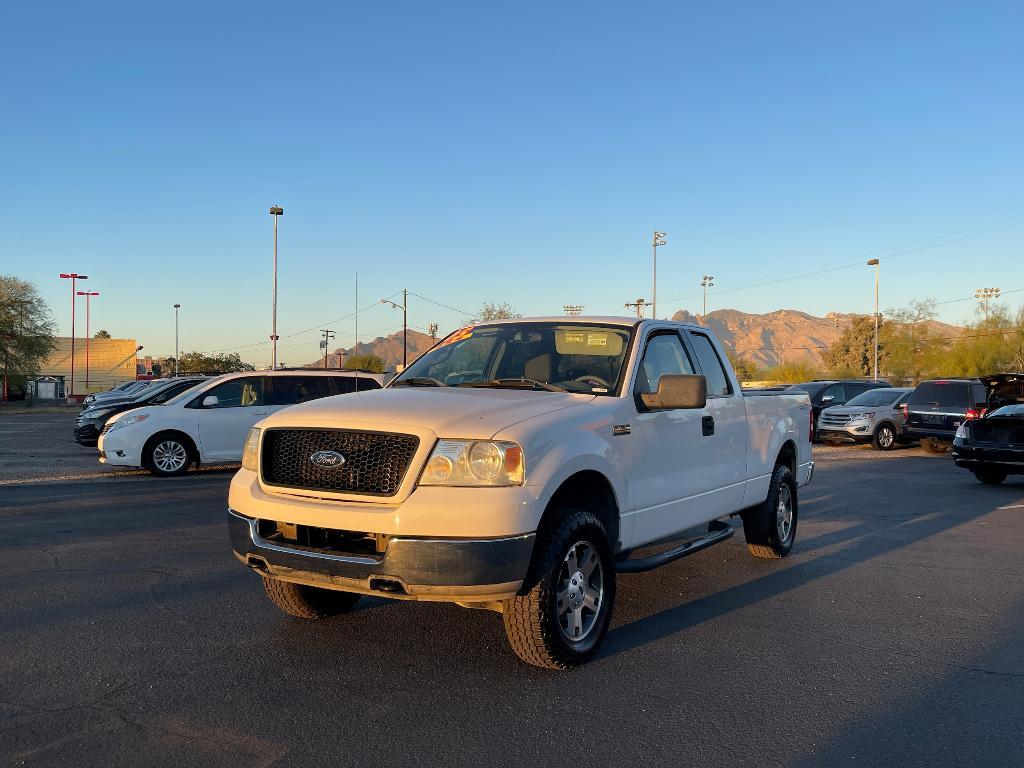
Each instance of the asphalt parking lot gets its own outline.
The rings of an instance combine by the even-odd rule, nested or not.
[[[507,648],[498,615],[451,606],[366,599],[348,616],[312,624],[286,618],[269,604],[256,577],[233,559],[226,540],[225,499],[230,472],[214,471],[165,481],[141,475],[10,482],[0,487],[0,756],[9,765],[198,766],[449,765],[952,766],[1021,766],[1024,755],[1024,479],[988,488],[944,458],[909,449],[886,455],[860,448],[820,448],[815,482],[803,491],[797,543],[791,558],[759,561],[747,555],[742,536],[651,573],[621,577],[612,630],[598,659],[575,672],[552,673],[522,665]],[[12,437],[0,421],[0,466],[7,464]]]

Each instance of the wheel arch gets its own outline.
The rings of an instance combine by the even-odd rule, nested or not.
[[[797,477],[797,470],[798,454],[795,443],[791,439],[787,439],[780,448],[775,461],[774,466],[784,465],[788,467],[792,473],[794,477]]]
[[[610,547],[615,551],[620,543],[620,508],[613,485],[602,472],[592,469],[585,469],[576,472],[563,480],[550,496],[537,531],[548,529],[556,522],[559,511],[568,507],[582,509],[592,513],[602,522],[608,534]]]

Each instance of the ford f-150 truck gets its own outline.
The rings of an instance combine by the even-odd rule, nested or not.
[[[501,612],[510,646],[526,663],[564,669],[584,662],[597,650],[609,625],[616,589],[616,573],[645,571],[729,538],[735,529],[721,518],[740,514],[748,549],[757,557],[783,558],[794,544],[798,518],[797,491],[813,474],[810,434],[811,406],[806,393],[745,397],[720,344],[705,327],[649,319],[560,317],[488,322],[455,331],[417,359],[384,390],[323,399],[283,409],[258,423],[246,438],[241,468],[230,484],[228,522],[235,556],[261,576],[268,598],[290,616],[311,619],[347,612],[362,595],[451,602]],[[636,555],[637,548],[661,544],[653,554]]]

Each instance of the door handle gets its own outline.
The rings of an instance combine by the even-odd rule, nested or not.
[[[702,416],[702,432],[703,436],[709,436],[714,434],[715,428],[714,420],[713,416]]]

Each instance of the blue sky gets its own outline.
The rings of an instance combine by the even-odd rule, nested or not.
[[[882,307],[969,297],[977,287],[1024,288],[1024,103],[1020,97],[1024,8],[1020,3],[424,3],[9,3],[0,13],[0,86],[2,90],[0,271],[33,280],[51,304],[62,334],[69,333],[69,287],[59,271],[87,273],[94,291],[93,326],[138,339],[153,354],[173,353],[173,303],[180,301],[182,349],[235,349],[257,364],[269,360],[272,204],[281,204],[279,329],[283,362],[302,363],[317,357],[318,326],[353,312],[353,273],[360,272],[360,305],[405,288],[460,310],[473,311],[485,301],[507,301],[526,314],[558,313],[564,303],[584,303],[587,312],[621,314],[623,302],[650,294],[650,230],[669,233],[659,257],[659,315],[682,308],[698,311],[701,275],[715,274],[709,309],[871,312],[872,274],[862,261],[882,257]],[[463,316],[414,296],[409,323],[457,328]],[[400,329],[401,313],[380,305],[359,315],[362,339]],[[970,318],[974,301],[941,304],[941,320]],[[352,344],[353,320],[333,322],[340,344]],[[1019,307],[1023,292],[1005,297]]]

